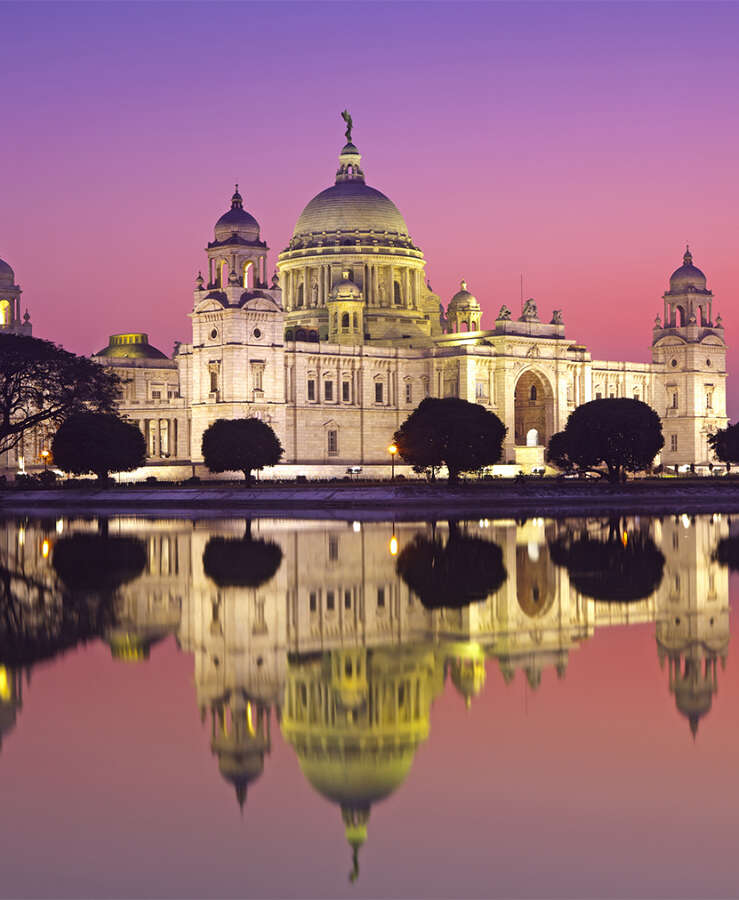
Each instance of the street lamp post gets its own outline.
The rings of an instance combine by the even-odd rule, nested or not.
[[[44,463],[44,472],[47,472],[48,460],[50,456],[50,451],[46,448],[41,451],[41,455],[43,459]]]
[[[388,448],[388,452],[390,453],[391,457],[391,482],[394,482],[394,477],[395,457],[398,452],[398,448],[396,444],[392,443]]]

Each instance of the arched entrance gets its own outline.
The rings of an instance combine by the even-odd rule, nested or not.
[[[514,399],[515,420],[514,425],[514,440],[516,446],[546,446],[553,432],[554,414],[553,393],[547,379],[532,370],[528,370],[522,374],[516,385]]]

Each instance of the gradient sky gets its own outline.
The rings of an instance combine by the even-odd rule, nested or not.
[[[332,182],[344,133],[339,110],[350,108],[368,182],[390,195],[427,258],[430,282],[446,303],[463,276],[481,301],[488,327],[502,302],[517,309],[520,274],[547,321],[553,308],[562,308],[568,335],[587,344],[596,358],[646,360],[660,298],[688,240],[723,313],[729,345],[739,328],[731,303],[736,277],[739,127],[735,111],[739,72],[739,5],[728,3],[397,3],[299,3],[0,4],[0,32],[3,36],[0,256],[13,265],[38,336],[55,339],[76,352],[96,352],[114,331],[143,330],[168,354],[175,339],[188,341],[193,284],[215,221],[226,208],[236,180],[271,249],[271,269],[307,200]],[[739,371],[739,351],[730,351],[729,370]]]

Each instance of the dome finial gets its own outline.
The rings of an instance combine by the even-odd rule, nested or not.
[[[231,202],[231,209],[243,209],[243,199],[239,191],[239,186],[237,182],[235,185],[235,191],[232,197]]]
[[[686,250],[683,259],[684,265],[691,265],[693,260],[689,245],[690,244],[686,243]]]
[[[465,279],[460,280],[460,286],[463,291],[467,291],[467,283]]]

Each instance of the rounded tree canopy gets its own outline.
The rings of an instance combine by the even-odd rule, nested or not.
[[[425,398],[400,427],[393,438],[401,457],[412,466],[420,468],[434,468],[446,464],[450,479],[454,482],[460,472],[477,470],[499,461],[506,428],[496,415],[480,405],[456,398]]]
[[[458,608],[484,600],[499,589],[507,578],[502,551],[498,544],[460,531],[456,523],[450,523],[450,531],[446,545],[437,537],[430,538],[420,532],[399,554],[396,565],[397,572],[427,608],[451,607]]]
[[[660,418],[651,407],[639,400],[627,398],[607,398],[588,402],[578,407],[570,414],[563,432],[554,435],[550,441],[548,452],[550,460],[566,468],[568,463],[583,470],[605,464],[612,479],[617,479],[623,471],[635,472],[648,468],[664,444]]]
[[[111,472],[131,471],[143,465],[146,458],[146,442],[139,428],[113,414],[88,412],[72,414],[60,427],[52,440],[52,453],[56,465],[63,470],[78,475],[92,473],[104,478]]]
[[[211,472],[242,471],[248,482],[252,471],[279,463],[284,451],[277,436],[271,427],[258,418],[242,418],[238,419],[217,419],[203,433],[201,449],[205,464]]]

